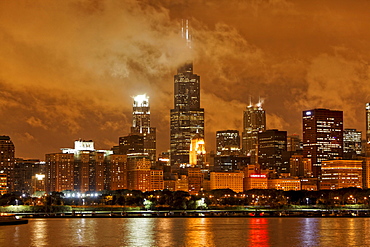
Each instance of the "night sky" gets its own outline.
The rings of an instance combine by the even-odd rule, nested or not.
[[[201,105],[205,110],[207,151],[215,148],[215,132],[219,130],[232,129],[242,130],[242,113],[251,100],[257,104],[260,96],[267,114],[267,129],[275,128],[302,136],[301,111],[318,107],[344,111],[344,127],[365,130],[365,103],[370,101],[370,1],[305,1],[286,1],[282,0],[260,1],[198,0],[168,1],[75,1],[3,1],[0,5],[0,135],[10,135],[16,147],[16,157],[44,159],[46,153],[59,152],[60,147],[73,147],[73,141],[79,138],[95,141],[95,148],[108,149],[118,144],[118,137],[129,134],[132,117],[132,96],[145,93],[150,97],[152,127],[157,127],[157,152],[166,151],[169,147],[169,112],[173,105],[173,79],[177,66],[190,59],[194,60],[194,72],[201,76]],[[181,37],[181,19],[189,19],[193,40],[191,52],[187,49]]]

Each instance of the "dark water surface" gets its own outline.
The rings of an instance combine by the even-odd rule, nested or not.
[[[0,226],[0,246],[220,246],[224,247],[233,246],[370,246],[370,218],[86,218],[72,218],[68,219],[58,218],[54,219],[30,219],[28,225],[8,226]]]

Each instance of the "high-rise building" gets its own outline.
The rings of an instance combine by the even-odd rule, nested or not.
[[[9,136],[0,136],[0,171],[3,171],[7,176],[7,183],[8,191],[13,191],[14,187],[14,176],[15,156],[15,147],[12,141]]]
[[[345,129],[343,133],[343,158],[346,159],[354,159],[362,154],[362,132],[355,129]]]
[[[110,150],[95,150],[93,141],[76,140],[74,149],[68,148],[63,148],[61,153],[46,154],[46,162],[45,166],[46,174],[46,192],[69,190],[77,191],[83,193],[90,191],[99,191],[109,188],[108,183],[106,167],[106,157],[114,153]]]
[[[366,140],[369,144],[370,140],[370,103],[366,103]]]
[[[44,162],[40,162],[40,160],[34,159],[30,159],[24,160],[26,159],[17,158],[16,160],[15,158],[14,175],[14,191],[31,194],[34,192],[33,189],[33,181],[36,174],[41,174],[45,175],[45,164]]]
[[[239,131],[237,130],[225,130],[223,131],[217,131],[216,134],[216,143],[217,155],[240,155],[240,138]]]
[[[119,154],[125,155],[130,154],[146,153],[145,152],[144,143],[144,136],[141,134],[130,134],[128,135],[123,137],[119,137]]]
[[[265,169],[274,170],[279,173],[284,172],[288,172],[289,168],[288,167],[288,160],[284,160],[284,154],[287,150],[287,131],[281,131],[274,129],[270,130],[258,133],[258,163],[261,167],[261,169]]]
[[[202,138],[204,138],[204,109],[200,107],[200,76],[193,73],[193,63],[189,62],[178,68],[177,73],[174,77],[174,107],[170,112],[170,143],[171,165],[178,165],[178,166],[189,163],[189,156],[191,140],[197,133]]]
[[[156,128],[150,126],[150,110],[149,97],[145,95],[138,95],[134,97],[133,110],[133,121],[131,129],[131,134],[142,135],[143,137],[144,153],[147,153],[152,163],[154,163],[156,159]]]
[[[314,177],[319,177],[321,170],[321,162],[325,160],[341,159],[343,156],[343,111],[336,111],[325,109],[314,109],[312,110],[303,111],[303,152],[304,158],[309,158],[312,162],[312,171]]]
[[[250,162],[253,164],[256,160],[256,156],[257,138],[258,133],[265,131],[266,127],[266,119],[265,112],[262,107],[262,103],[259,103],[255,105],[249,105],[244,112],[243,121],[242,145],[242,150],[244,154],[250,156],[251,158]]]

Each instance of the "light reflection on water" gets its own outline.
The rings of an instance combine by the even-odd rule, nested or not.
[[[75,218],[65,219],[60,218],[56,219],[30,219],[28,225],[10,226],[0,226],[0,246],[165,246],[276,246],[370,246],[370,218]]]

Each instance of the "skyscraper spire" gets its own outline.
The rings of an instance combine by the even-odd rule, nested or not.
[[[186,46],[191,49],[192,47],[191,35],[189,31],[189,22],[186,18],[185,22],[185,26],[184,24],[184,20],[182,18],[182,29],[181,27],[182,35],[182,39],[183,37],[186,41]]]

